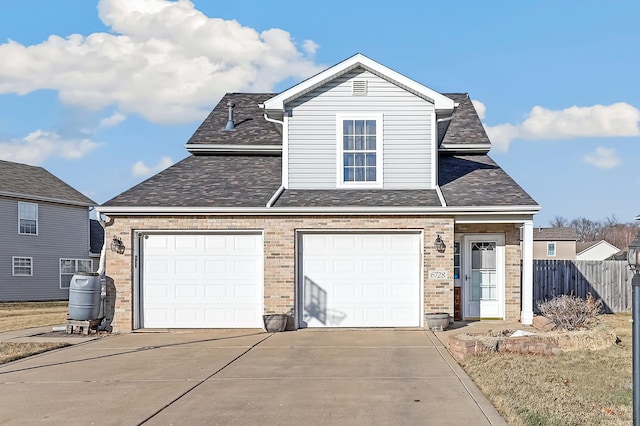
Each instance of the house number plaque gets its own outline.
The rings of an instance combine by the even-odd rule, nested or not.
[[[428,274],[428,278],[433,280],[438,279],[448,279],[448,271],[444,270],[430,270]]]

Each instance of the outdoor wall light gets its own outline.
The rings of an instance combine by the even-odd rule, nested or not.
[[[446,246],[440,235],[438,234],[436,239],[434,243],[435,247],[438,252],[442,253],[445,251],[446,247]]]
[[[628,249],[628,263],[632,271],[636,274],[640,273],[640,232],[638,232],[634,240],[629,244]]]
[[[110,246],[111,251],[112,251],[118,254],[123,254],[125,251],[125,247],[122,241],[119,237],[115,236],[114,236]]]

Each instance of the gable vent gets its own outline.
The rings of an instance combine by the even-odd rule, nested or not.
[[[352,94],[355,95],[363,96],[367,95],[367,81],[365,80],[353,80],[352,85]]]

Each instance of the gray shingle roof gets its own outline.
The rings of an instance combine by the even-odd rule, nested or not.
[[[215,107],[189,140],[187,144],[264,145],[282,145],[282,130],[280,126],[265,120],[263,116],[263,110],[259,108],[259,104],[276,95],[275,93],[227,93]],[[228,101],[235,103],[234,114],[235,130],[231,131],[224,130],[228,120]]]
[[[441,204],[435,190],[386,190],[381,189],[377,190],[285,190],[273,207],[395,207],[406,207],[410,206],[421,207],[440,207]]]
[[[453,120],[438,123],[439,142],[442,144],[451,145],[480,144],[487,144],[487,150],[490,146],[490,141],[487,135],[468,94],[464,93],[444,93],[444,95],[452,99],[459,104],[453,114]]]
[[[564,227],[557,227],[549,228],[535,227],[533,230],[533,237],[534,241],[578,241],[578,236],[574,228]]]
[[[196,156],[192,155],[165,170],[104,203],[104,206],[143,206],[182,207],[264,207],[281,183],[281,158],[277,156],[226,155],[222,156]]]
[[[27,198],[31,197],[53,199],[72,204],[89,205],[96,205],[96,203],[55,176],[41,167],[32,166],[23,164],[0,160],[0,193],[6,193],[19,194]]]
[[[440,154],[439,169],[439,182],[443,195],[448,206],[506,206],[510,205],[537,206],[536,202],[503,170],[487,155],[446,155]]]
[[[577,242],[576,245],[576,253],[580,253],[594,246],[599,243],[601,242],[599,241],[591,241],[589,242]]]
[[[212,156],[200,155],[190,157],[108,201],[104,206],[187,207],[264,207],[281,183],[281,158],[277,156],[220,155]],[[452,207],[525,205],[537,206],[536,202],[487,155],[452,155],[440,153],[439,180],[447,205]],[[257,106],[276,94],[264,93],[256,94],[230,93],[222,99],[189,140],[188,144],[282,145],[281,129],[263,119],[263,111]],[[280,196],[273,207],[363,207],[392,206],[405,207],[435,207],[441,205],[434,190],[294,190],[288,189]],[[485,144],[489,147],[488,137],[467,94],[451,93],[445,95],[459,104],[452,120],[447,122],[443,142],[451,145]],[[222,131],[228,119],[227,101],[235,102],[236,131]]]

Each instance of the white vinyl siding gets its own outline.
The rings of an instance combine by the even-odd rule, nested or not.
[[[22,202],[18,202],[18,233],[22,235],[38,235],[38,204],[34,203]]]
[[[12,257],[12,272],[13,276],[33,276],[33,257]]]
[[[388,189],[433,189],[432,174],[432,117],[435,105],[367,71],[356,69],[299,98],[286,106],[290,113],[288,119],[288,187],[292,189],[336,189],[338,172],[336,139],[339,132],[336,126],[336,114],[379,114],[383,115],[382,134],[384,139],[383,156],[383,188]],[[367,81],[367,96],[353,96],[352,83],[353,79]]]
[[[69,289],[71,280],[74,274],[78,272],[93,272],[93,261],[90,259],[60,259],[60,289]]]

